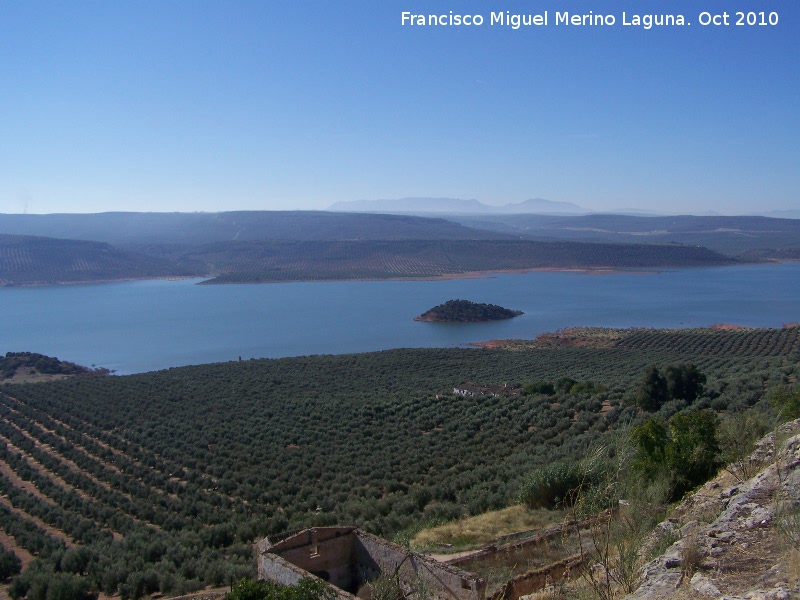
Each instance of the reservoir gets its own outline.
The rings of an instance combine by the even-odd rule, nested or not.
[[[264,357],[352,353],[404,347],[458,347],[488,339],[532,338],[540,333],[578,326],[677,328],[702,327],[723,323],[760,327],[777,327],[800,320],[800,263],[787,263],[638,272],[595,273],[546,271],[488,274],[482,278],[423,281],[358,281],[231,285],[196,285],[197,280],[154,280],[72,285],[0,288],[0,352],[32,351],[89,366],[111,368],[121,375],[184,365]],[[464,299],[524,311],[524,315],[505,321],[463,324],[421,323],[411,319],[448,299]]]

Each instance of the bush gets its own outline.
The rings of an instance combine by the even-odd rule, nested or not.
[[[671,490],[670,499],[679,499],[689,490],[703,483],[715,474],[722,464],[717,436],[717,416],[708,410],[701,410],[691,414],[676,414],[665,424],[662,420],[651,418],[632,430],[632,439],[637,448],[637,455],[633,463],[634,468],[649,480],[653,481],[665,476],[669,478]]]
[[[554,508],[561,505],[572,506],[582,489],[596,484],[602,477],[603,471],[602,462],[595,454],[580,461],[561,461],[542,466],[532,471],[526,478],[521,486],[518,496],[518,501],[525,504],[530,508]]]
[[[770,396],[770,402],[777,414],[780,422],[783,422],[795,419],[800,418],[800,390],[796,387],[782,387],[772,392]]]
[[[756,441],[766,433],[766,427],[763,422],[751,414],[747,413],[738,413],[723,421],[720,427],[719,436],[722,459],[726,466],[726,470],[741,482],[749,479],[755,475],[761,466],[758,462],[751,461],[751,457]]]
[[[90,584],[87,579],[64,573],[54,572],[40,563],[34,563],[13,581],[8,590],[9,595],[12,599],[17,600],[24,597],[28,600],[96,600],[98,594],[93,592]]]
[[[544,395],[551,396],[555,394],[555,388],[553,384],[545,381],[536,381],[525,386],[524,389],[526,393],[531,395],[536,394],[540,394]]]
[[[328,587],[320,582],[307,579],[302,579],[297,586],[285,586],[269,581],[258,581],[250,579],[243,579],[232,586],[231,591],[225,595],[225,600],[332,600],[334,595]]]
[[[713,477],[722,465],[720,458],[720,450],[716,434],[717,430],[717,416],[706,409],[687,415],[677,414],[669,421],[671,437],[671,442],[667,448],[667,459],[675,484],[673,494],[675,498],[680,498],[688,491]]]
[[[0,548],[0,581],[5,581],[21,572],[21,562],[20,560],[13,551],[8,551],[1,547]]]

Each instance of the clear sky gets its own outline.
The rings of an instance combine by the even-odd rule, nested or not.
[[[625,207],[679,213],[733,213],[800,208],[800,4],[795,0],[449,0],[73,1],[0,0],[0,212],[209,211],[244,209],[322,209],[337,201],[418,196],[472,198],[495,205],[538,197],[603,210]],[[483,26],[402,26],[401,12],[420,14],[481,14]],[[526,14],[548,13],[548,26],[513,28],[489,25],[492,10]],[[642,28],[622,25],[625,14],[683,14],[691,26]],[[576,27],[554,24],[556,13],[615,15],[615,26]],[[735,11],[777,12],[778,26],[735,26]],[[699,14],[729,13],[729,26],[700,26]]]

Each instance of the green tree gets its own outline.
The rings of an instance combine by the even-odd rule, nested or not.
[[[667,391],[670,397],[674,399],[684,400],[690,404],[696,400],[703,392],[706,381],[706,376],[698,370],[694,364],[684,364],[670,365],[664,370],[663,377],[666,383]]]
[[[98,594],[93,591],[88,579],[60,572],[54,572],[49,566],[37,561],[14,579],[8,589],[9,596],[13,599],[17,600],[24,597],[28,600],[96,600]]]
[[[717,417],[712,411],[703,410],[690,414],[678,414],[672,417],[667,424],[657,418],[650,419],[640,426],[632,429],[632,438],[637,448],[637,455],[633,463],[634,468],[650,481],[666,476],[669,480],[671,492],[670,496],[673,500],[682,497],[686,492],[703,483],[713,476],[721,466],[719,443],[717,439]]]
[[[669,395],[666,380],[655,366],[650,366],[646,372],[643,380],[636,393],[636,404],[643,410],[649,412],[655,412],[669,399]]]
[[[643,473],[648,479],[652,480],[667,467],[667,447],[670,441],[669,431],[663,420],[655,418],[650,418],[641,425],[633,428],[631,434],[632,442],[638,450],[633,463],[635,468]]]
[[[555,386],[551,383],[544,381],[536,381],[525,386],[524,389],[528,394],[539,394],[551,396],[555,394]]]
[[[667,447],[667,460],[674,482],[673,497],[680,498],[688,491],[713,477],[721,466],[719,443],[717,439],[717,416],[707,409],[690,414],[679,414],[672,417],[669,422],[671,438],[671,442]]]
[[[0,547],[0,581],[4,581],[19,573],[21,569],[21,562],[14,552]]]

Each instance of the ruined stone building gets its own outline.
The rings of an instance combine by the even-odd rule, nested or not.
[[[396,578],[405,596],[422,600],[483,600],[487,583],[478,576],[444,564],[352,527],[320,527],[264,539],[258,543],[258,577],[287,585],[294,585],[304,578],[313,576],[328,582],[338,598],[353,600],[356,594],[365,598],[364,587],[381,575]]]

